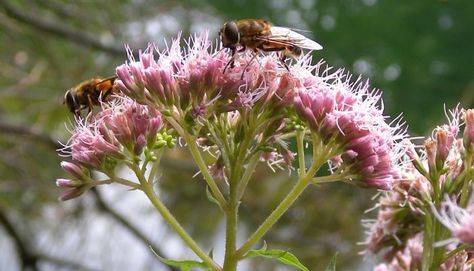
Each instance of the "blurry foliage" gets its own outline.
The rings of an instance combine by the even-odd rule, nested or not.
[[[65,90],[84,79],[97,75],[106,76],[115,73],[114,68],[127,58],[122,44],[127,43],[133,48],[144,48],[150,40],[162,45],[182,29],[184,36],[208,27],[214,36],[224,21],[240,18],[267,18],[275,24],[305,30],[324,46],[324,50],[314,53],[316,59],[323,58],[330,66],[344,67],[354,74],[370,78],[372,86],[383,90],[387,114],[395,116],[403,112],[412,134],[419,135],[443,121],[443,103],[449,108],[460,102],[466,108],[474,105],[474,38],[472,34],[474,1],[388,1],[366,0],[339,1],[285,0],[259,1],[242,0],[226,1],[187,0],[183,1],[120,0],[102,1],[19,0],[15,1],[0,0],[0,209],[16,223],[28,224],[43,219],[44,209],[49,205],[58,206],[54,179],[62,175],[55,149],[57,140],[67,142],[68,133],[64,123],[71,128],[71,116],[61,104]],[[271,248],[289,249],[313,270],[321,270],[336,251],[340,252],[337,265],[339,270],[352,270],[362,262],[356,242],[363,239],[360,221],[364,210],[371,206],[370,198],[375,192],[339,184],[310,188],[265,238]],[[162,196],[178,218],[201,243],[210,247],[215,240],[208,239],[218,228],[220,213],[206,198],[203,192],[205,187],[199,176],[191,179],[196,170],[186,154],[173,153],[174,158],[165,161],[160,181]],[[292,185],[287,174],[276,176],[261,166],[241,207],[241,224],[247,234],[259,224]],[[273,263],[258,261],[251,264],[253,270],[272,270]],[[19,231],[24,240],[40,231],[31,227],[20,227]],[[50,28],[39,25],[35,18]]]

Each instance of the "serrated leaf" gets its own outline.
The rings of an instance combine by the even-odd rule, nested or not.
[[[326,271],[336,271],[336,264],[337,252],[331,259],[328,265],[325,270]]]
[[[157,258],[162,262],[168,265],[177,267],[181,269],[183,271],[191,271],[193,267],[194,268],[200,268],[203,270],[210,270],[210,269],[204,262],[200,262],[192,260],[183,260],[181,261],[166,259],[157,254],[150,246],[150,248]]]
[[[181,269],[183,271],[189,271],[193,269],[194,268],[200,268],[204,270],[210,270],[205,263],[191,260],[184,260],[180,261],[165,259],[161,257],[159,257],[162,262],[168,265],[177,267]]]
[[[267,250],[266,248],[266,244],[265,243],[263,248],[258,250],[251,250],[247,253],[246,253],[244,257],[261,257],[272,258],[276,259],[282,263],[291,266],[298,268],[300,270],[305,271],[309,271],[309,269],[302,264],[297,258],[295,255],[287,251],[275,249],[271,250]]]

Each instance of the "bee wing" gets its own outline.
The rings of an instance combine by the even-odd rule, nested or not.
[[[287,28],[283,27],[271,26],[271,36],[267,38],[275,42],[279,42],[283,44],[288,44],[296,46],[304,49],[315,50],[320,50],[324,48],[318,43],[298,33]]]

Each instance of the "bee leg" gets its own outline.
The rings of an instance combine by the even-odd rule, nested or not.
[[[91,114],[93,107],[93,103],[90,95],[87,96],[88,100],[88,103],[87,108],[88,106],[88,111],[87,115]]]
[[[280,60],[282,64],[286,69],[288,72],[289,70],[289,68],[285,61],[287,58],[287,57],[283,52],[282,55],[280,58]]]
[[[233,47],[231,49],[230,47],[231,53],[231,60],[226,64],[224,68],[223,73],[225,73],[226,69],[230,66],[231,69],[234,68],[234,65],[236,49],[237,48]]]
[[[280,60],[282,64],[286,69],[288,72],[289,70],[289,68],[285,61],[288,57],[289,56],[291,56],[291,51],[287,48],[285,48],[285,49],[281,54]]]
[[[234,59],[230,59],[232,60],[229,60],[227,64],[226,64],[224,68],[223,72],[224,74],[226,70],[230,65],[230,68],[233,68],[234,66]]]

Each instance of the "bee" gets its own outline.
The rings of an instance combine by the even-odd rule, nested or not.
[[[107,101],[110,97],[110,95],[116,92],[118,87],[114,84],[117,76],[112,76],[107,78],[94,78],[86,80],[80,83],[74,87],[66,91],[64,98],[63,104],[65,104],[72,113],[79,117],[81,116],[81,111],[86,108],[88,108],[88,114],[92,111],[93,107],[99,105],[101,101]]]
[[[229,65],[233,69],[235,56],[238,46],[242,47],[237,52],[242,52],[248,49],[253,50],[256,54],[260,51],[267,52],[282,52],[280,59],[285,67],[288,68],[284,61],[287,57],[291,57],[295,58],[301,55],[302,49],[315,50],[321,50],[323,47],[318,43],[294,31],[287,28],[274,26],[269,22],[263,19],[243,19],[235,21],[229,21],[225,23],[220,30],[219,34],[223,47],[230,49],[232,56],[231,60],[225,65],[224,72]]]

